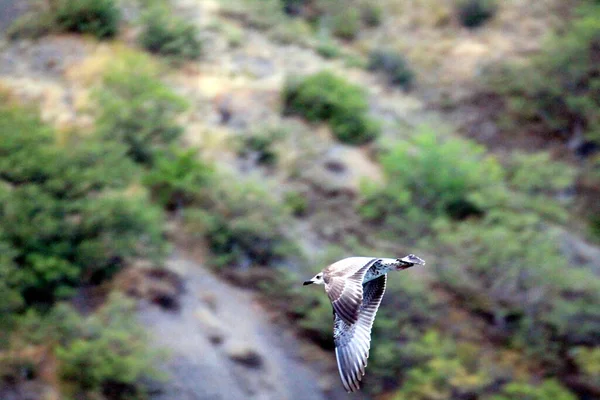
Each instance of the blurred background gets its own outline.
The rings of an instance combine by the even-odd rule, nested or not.
[[[596,0],[153,0],[0,0],[0,399],[110,399],[213,400],[226,399],[527,400],[600,400],[600,3]],[[333,261],[352,255],[402,257],[410,252],[424,258],[428,265],[389,275],[387,292],[373,328],[371,352],[362,391],[351,396],[341,389],[333,351],[331,306],[322,288],[300,284]]]

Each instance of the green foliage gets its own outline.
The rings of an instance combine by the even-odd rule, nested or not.
[[[485,154],[483,147],[462,139],[452,138],[445,140],[431,131],[424,129],[416,134],[410,141],[400,142],[381,156],[381,162],[387,181],[384,187],[366,184],[363,191],[364,200],[360,210],[362,215],[369,219],[382,221],[396,231],[408,234],[412,231],[417,234],[436,217],[447,216],[460,219],[473,215],[479,215],[488,207],[488,203],[493,199],[492,193],[502,187],[503,172],[499,163],[493,158]]]
[[[526,346],[528,350],[551,363],[559,362],[556,345],[559,340],[565,344],[594,343],[594,336],[599,328],[600,315],[594,304],[600,304],[600,280],[588,270],[569,267],[567,261],[559,251],[557,232],[544,225],[538,217],[532,214],[519,214],[497,211],[488,215],[482,223],[444,224],[438,227],[439,249],[449,256],[447,261],[438,268],[439,282],[448,288],[462,300],[464,306],[488,315],[497,327],[512,338],[515,346]]]
[[[353,40],[357,37],[361,27],[361,17],[360,12],[358,9],[351,7],[345,7],[331,17],[331,30],[333,35],[341,39],[348,40]]]
[[[568,354],[573,358],[578,369],[584,380],[590,384],[597,387],[600,386],[600,347],[595,347],[591,348],[587,347],[574,347]]]
[[[309,205],[309,201],[307,197],[302,192],[292,190],[285,193],[284,198],[284,202],[288,208],[292,211],[292,214],[298,217],[303,216],[306,214]]]
[[[369,1],[365,1],[361,4],[360,9],[361,19],[364,24],[369,27],[375,27],[380,26],[383,20],[384,11],[382,7],[374,2]]]
[[[336,137],[342,142],[356,145],[365,143],[374,139],[379,133],[379,125],[368,116],[368,105],[367,96],[363,89],[346,81],[327,71],[324,71],[304,78],[298,81],[289,81],[284,90],[285,114],[291,114],[300,115],[313,122],[318,121],[327,121]]]
[[[254,159],[259,165],[274,166],[278,160],[278,156],[276,148],[277,143],[283,139],[286,133],[283,129],[275,127],[266,127],[258,130],[246,133],[238,140],[238,154],[242,157]]]
[[[115,0],[79,0],[74,2],[69,0],[58,0],[53,11],[55,21],[61,29],[68,31],[91,34],[100,39],[104,39],[113,37],[118,33],[120,18],[120,11]]]
[[[199,201],[201,195],[205,188],[209,184],[212,173],[212,168],[200,161],[196,150],[192,149],[184,151],[174,149],[168,151],[160,152],[156,154],[153,168],[143,177],[143,183],[150,189],[155,200],[164,207],[170,210],[176,210]]]
[[[141,45],[150,52],[169,57],[177,61],[198,59],[201,55],[202,49],[202,45],[198,37],[198,28],[192,23],[187,21],[182,18],[172,15],[172,11],[166,6],[155,5],[146,13],[143,19],[143,31],[141,32],[139,40]]]
[[[122,266],[123,262],[134,257],[145,256],[157,259],[163,254],[162,223],[161,214],[154,207],[149,207],[144,194],[126,193],[125,190],[138,171],[134,164],[125,157],[125,149],[121,146],[76,138],[62,147],[54,143],[52,131],[40,122],[36,110],[20,108],[3,99],[0,103],[0,207],[1,243],[8,248],[4,255],[2,272],[6,277],[5,283],[15,305],[20,301],[14,294],[19,293],[27,303],[51,303],[57,298],[68,296],[81,283],[101,280]]]
[[[457,12],[460,23],[467,28],[476,28],[482,25],[496,14],[497,8],[496,0],[460,0],[457,5]]]
[[[136,398],[144,398],[145,384],[149,378],[158,379],[162,377],[157,371],[155,366],[159,359],[160,353],[150,349],[147,335],[135,318],[135,306],[133,301],[115,293],[110,296],[108,301],[98,311],[84,318],[68,304],[58,304],[48,315],[42,316],[30,311],[19,319],[13,338],[13,346],[41,345],[50,346],[58,361],[58,370],[62,388],[66,394],[81,398],[98,398],[99,394],[112,393],[117,398],[126,394]]]
[[[576,400],[577,397],[569,391],[557,381],[553,379],[544,380],[540,385],[533,385],[528,383],[514,382],[505,385],[502,391],[502,394],[489,397],[490,400],[510,400],[514,399],[525,400],[546,400],[550,399],[557,400]]]
[[[550,154],[546,152],[540,152],[533,154],[517,153],[513,153],[510,164],[507,169],[507,178],[510,185],[515,188],[530,195],[536,195],[542,193],[549,193],[556,194],[573,186],[575,180],[576,172],[575,168],[568,164],[556,160],[552,160]]]
[[[437,331],[428,331],[420,340],[409,344],[409,352],[413,354],[418,363],[415,367],[411,368],[407,371],[402,388],[395,396],[393,400],[431,400],[455,398],[476,398],[485,392],[487,386],[492,383],[492,379],[483,367],[483,361],[478,358],[477,348],[464,344],[462,349],[450,338],[441,336]]]
[[[370,53],[368,69],[372,71],[380,71],[386,74],[388,77],[390,85],[399,86],[406,89],[410,88],[414,81],[415,75],[405,59],[402,55],[392,51],[386,50],[375,50]]]
[[[580,130],[591,140],[600,140],[600,78],[597,73],[597,45],[600,35],[600,6],[588,6],[580,9],[579,16],[567,28],[563,34],[551,37],[540,54],[533,58],[530,63],[524,66],[503,66],[499,71],[488,74],[490,87],[505,99],[506,107],[509,113],[508,128],[513,130],[517,128],[537,131],[547,135],[551,134],[566,137]]]
[[[443,310],[442,305],[424,281],[408,273],[402,273],[402,275],[393,274],[388,277],[388,285],[385,296],[374,323],[372,336],[378,338],[377,342],[373,344],[369,361],[369,384],[375,392],[385,384],[392,384],[397,385],[398,380],[404,375],[409,367],[416,364],[422,359],[415,356],[410,344],[420,340],[440,317]]]
[[[186,102],[159,79],[159,71],[149,58],[138,54],[132,53],[113,63],[104,76],[103,85],[95,94],[99,105],[99,114],[97,119],[98,135],[108,142],[117,142],[126,145],[128,155],[136,162],[152,166],[156,152],[166,149],[170,145],[181,135],[183,128],[177,123],[176,118],[186,107]]]
[[[214,256],[212,262],[215,267],[246,267],[250,265],[271,266],[298,253],[287,235],[289,215],[265,185],[254,179],[242,180],[223,175],[215,178],[207,197],[208,206],[201,210],[188,210],[186,214],[188,225],[193,232],[201,232],[205,237]]]
[[[316,48],[317,53],[326,59],[330,59],[335,58],[341,55],[342,51],[339,46],[339,45],[330,39],[325,38],[325,39],[320,40]]]

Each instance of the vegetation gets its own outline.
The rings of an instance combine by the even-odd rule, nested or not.
[[[208,196],[207,205],[202,209],[189,210],[186,214],[190,230],[202,233],[214,255],[212,264],[217,267],[247,267],[251,265],[272,266],[296,254],[297,250],[288,236],[286,225],[289,221],[289,215],[284,207],[280,206],[276,197],[262,184],[255,179],[241,180],[224,175],[213,181]]]
[[[478,28],[495,15],[497,4],[496,0],[460,0],[457,5],[457,12],[460,23],[467,28]]]
[[[41,123],[34,110],[24,109],[4,99],[0,105],[0,130],[2,137],[0,144],[0,196],[3,200],[0,206],[0,222],[3,242],[8,248],[6,271],[8,286],[20,294],[27,304],[52,302],[71,293],[73,288],[85,282],[96,282],[109,276],[132,257],[144,256],[159,259],[164,245],[161,235],[161,215],[156,209],[147,206],[144,193],[126,193],[127,186],[136,173],[136,168],[125,156],[125,150],[117,144],[112,145],[75,138],[66,148],[55,143],[52,131]]]
[[[153,53],[168,57],[175,61],[190,60],[194,60],[200,57],[202,50],[202,46],[198,36],[198,31],[195,25],[180,17],[172,15],[172,11],[163,5],[156,4],[146,13],[143,19],[143,30],[140,35],[139,41],[144,48]]]
[[[28,346],[50,346],[50,352],[57,360],[61,391],[70,398],[145,398],[145,385],[150,379],[162,379],[155,366],[160,354],[149,349],[147,336],[134,317],[134,303],[115,293],[97,312],[84,318],[68,304],[58,304],[48,315],[40,315],[34,312],[30,312],[19,318],[12,341],[11,346],[17,348]],[[24,355],[7,360],[9,365],[29,365],[32,375],[36,374],[39,367],[33,360],[29,361]]]
[[[47,3],[37,3],[32,6],[29,12],[14,22],[7,35],[13,39],[27,37],[36,38],[53,32],[62,31],[73,32],[92,35],[101,40],[113,38],[118,34],[121,17],[121,12],[115,0],[83,0],[75,2],[67,0],[56,0]]]
[[[374,139],[379,133],[379,125],[368,116],[368,104],[365,92],[359,87],[349,83],[329,72],[324,71],[296,81],[292,80],[288,82],[283,94],[285,106],[284,114],[293,115],[300,115],[312,122],[321,121],[327,121],[335,136],[342,142],[356,145],[365,143]]]
[[[381,163],[389,182],[383,187],[368,183],[364,187],[364,199],[359,211],[365,218],[385,224],[396,232],[416,237],[421,235],[424,231],[436,218],[447,217],[459,220],[472,216],[481,215],[497,195],[496,193],[502,185],[503,171],[499,163],[493,158],[485,154],[483,147],[461,139],[443,139],[425,127],[410,141],[398,143],[381,156]]]
[[[54,12],[57,25],[64,30],[81,33],[88,33],[93,35],[100,39],[110,38],[115,36],[118,32],[120,19],[120,11],[115,0],[83,0],[75,2],[67,0],[58,0]]]
[[[549,39],[543,51],[532,59],[528,66],[505,66],[495,73],[489,74],[490,87],[504,99],[506,108],[510,116],[504,123],[512,129],[534,128],[541,133],[567,138],[581,130],[588,139],[599,141],[600,109],[600,80],[596,72],[597,39],[600,34],[600,6],[589,5],[579,10],[580,16],[571,23],[563,34],[555,35]]]
[[[143,182],[151,191],[155,200],[169,210],[178,210],[199,201],[212,176],[212,168],[198,159],[196,149],[184,150],[170,149],[156,154],[153,168],[143,177]]]
[[[399,86],[406,89],[410,88],[414,81],[415,75],[409,66],[405,58],[401,54],[386,50],[374,50],[370,55],[368,69],[371,71],[380,71],[387,75],[390,86],[391,85]]]
[[[95,93],[99,108],[97,120],[98,135],[107,142],[118,142],[127,146],[127,153],[135,162],[149,166],[153,164],[156,153],[174,143],[184,130],[175,119],[187,106],[185,101],[159,80],[159,69],[149,58],[132,52],[111,65],[104,78],[102,87]]]

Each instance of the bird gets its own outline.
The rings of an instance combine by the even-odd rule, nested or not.
[[[316,284],[323,285],[332,305],[333,311],[333,336],[338,370],[344,389],[348,392],[354,392],[360,389],[360,382],[364,376],[370,349],[371,331],[376,314],[386,289],[387,273],[396,270],[404,270],[415,265],[424,265],[425,261],[413,254],[400,258],[350,257],[338,261],[328,266],[309,280],[305,281],[304,285]]]

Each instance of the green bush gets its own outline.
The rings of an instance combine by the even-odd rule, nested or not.
[[[491,89],[503,98],[509,117],[505,122],[509,130],[530,131],[567,138],[575,132],[582,131],[589,140],[600,141],[600,78],[597,73],[597,45],[600,34],[600,6],[589,6],[581,9],[574,20],[562,34],[551,37],[540,54],[534,57],[531,62],[523,66],[504,65],[496,70],[492,69],[486,76]]]
[[[391,85],[395,85],[406,89],[410,88],[413,83],[415,75],[411,68],[409,66],[405,58],[401,55],[392,51],[386,50],[376,50],[370,53],[368,69],[371,71],[381,71],[387,75]]]
[[[238,144],[238,155],[242,157],[254,159],[259,165],[274,166],[278,160],[278,156],[275,145],[285,137],[285,131],[276,127],[266,127],[259,130],[246,133],[240,137]]]
[[[318,44],[316,48],[316,52],[323,57],[327,59],[332,59],[337,57],[341,55],[342,51],[339,45],[330,39],[322,39]]]
[[[447,216],[457,219],[481,215],[497,197],[495,192],[503,188],[503,171],[500,165],[493,157],[486,155],[483,147],[463,139],[453,138],[445,140],[427,129],[423,129],[409,141],[399,143],[383,154],[380,159],[386,178],[387,183],[383,186],[366,183],[363,188],[363,200],[359,210],[366,219],[383,222],[393,230],[407,234],[421,235],[424,226],[428,226],[435,217]]]
[[[120,20],[120,11],[115,0],[79,0],[74,2],[69,0],[58,0],[53,11],[55,20],[59,27],[64,30],[81,33],[88,33],[93,35],[100,39],[110,38],[115,36],[118,32]]]
[[[379,135],[379,125],[368,116],[368,105],[367,96],[363,89],[344,80],[327,71],[324,71],[304,78],[298,81],[289,81],[284,90],[284,114],[290,114],[301,115],[311,122],[320,121],[327,121],[336,137],[342,142],[350,144],[362,144],[372,140]]]
[[[331,16],[331,30],[333,35],[341,39],[350,41],[355,39],[357,37],[361,27],[361,15],[358,9],[351,7],[344,7],[343,9]]]
[[[451,290],[462,302],[464,306],[486,315],[500,331],[509,336],[515,346],[522,347],[555,365],[562,362],[558,352],[560,346],[595,342],[594,336],[600,327],[600,314],[595,304],[600,304],[600,280],[588,270],[568,266],[568,262],[559,250],[557,232],[544,225],[538,217],[532,214],[519,214],[502,211],[491,212],[481,223],[465,223],[455,226],[448,224],[437,227],[439,240],[438,248],[446,254],[448,260],[436,269],[441,284]]]
[[[586,383],[596,387],[600,386],[600,346],[592,347],[576,347],[569,351],[569,355],[574,361],[580,375]]]
[[[140,35],[139,41],[144,48],[151,52],[172,58],[174,60],[193,60],[197,59],[201,56],[202,46],[198,36],[198,28],[192,23],[188,22],[182,18],[172,15],[172,11],[168,7],[154,6],[150,11],[146,13],[143,19],[143,30]]]
[[[182,134],[183,128],[177,123],[176,118],[186,107],[186,102],[159,79],[159,72],[150,59],[144,56],[133,53],[126,55],[111,66],[104,76],[103,85],[96,93],[99,109],[97,120],[98,135],[109,142],[116,142],[126,144],[128,154],[134,161],[152,166],[156,152],[166,149]]]
[[[431,288],[421,279],[409,274],[399,275],[394,274],[388,276],[388,285],[385,296],[374,323],[372,337],[377,338],[377,342],[373,343],[369,360],[369,384],[376,393],[383,387],[391,385],[397,386],[402,380],[409,367],[414,365],[423,360],[415,356],[410,344],[420,340],[433,326],[440,318],[444,309],[438,298],[431,292]]]
[[[215,178],[211,189],[207,195],[208,203],[203,210],[190,210],[186,212],[188,227],[195,232],[201,232],[206,239],[213,254],[212,264],[217,267],[246,267],[250,265],[272,266],[292,256],[297,255],[297,250],[288,236],[287,230],[290,216],[264,184],[254,179],[241,180],[225,175]]]
[[[496,0],[460,0],[457,5],[457,12],[460,23],[467,28],[476,28],[482,25],[496,14],[497,7]]]
[[[185,151],[174,150],[157,153],[154,161],[154,165],[150,171],[144,176],[143,182],[151,191],[153,196],[158,203],[169,210],[177,210],[199,201],[202,194],[206,189],[212,175],[212,168],[198,160],[198,155],[196,150],[192,149]]]
[[[285,193],[284,198],[284,202],[291,211],[294,216],[300,217],[305,215],[309,206],[309,200],[304,193],[297,191],[293,190]]]
[[[36,110],[20,108],[3,99],[0,103],[0,220],[3,245],[9,248],[4,252],[5,283],[12,294],[19,293],[28,304],[51,303],[57,298],[68,296],[74,288],[85,282],[94,282],[110,275],[127,260],[141,255],[157,259],[163,254],[162,219],[159,211],[149,205],[145,196],[124,191],[138,172],[137,168],[125,155],[125,149],[117,144],[100,143],[92,139],[76,139],[62,147],[54,143],[52,131],[40,122]]]
[[[360,9],[361,19],[364,24],[369,27],[376,27],[382,24],[384,12],[383,8],[379,5],[369,1],[366,1],[361,4]]]
[[[421,400],[463,398],[479,398],[493,381],[493,377],[489,375],[488,368],[484,364],[485,360],[478,358],[477,347],[462,349],[450,338],[443,336],[435,331],[429,331],[418,341],[410,343],[407,351],[413,354],[418,364],[407,370],[402,387],[395,396],[393,400]]]
[[[145,398],[145,385],[149,379],[161,379],[163,375],[157,372],[156,363],[160,361],[161,354],[155,350],[150,350],[148,336],[135,318],[135,303],[114,292],[105,304],[94,313],[84,317],[69,305],[62,303],[55,306],[50,313],[42,316],[31,311],[20,317],[13,336],[13,346],[43,345],[50,347],[58,362],[58,372],[63,394],[77,398]]]
[[[514,382],[505,385],[502,390],[502,394],[486,397],[486,399],[493,400],[510,400],[514,399],[525,400],[546,400],[550,399],[555,400],[575,400],[578,398],[554,379],[548,379],[543,381],[540,385],[533,385],[528,383]]]

